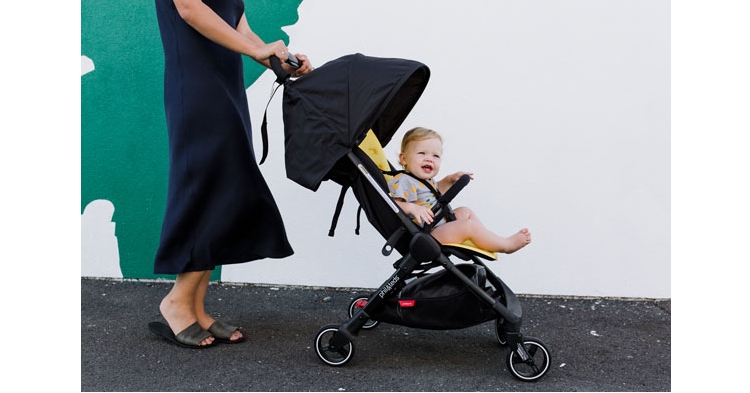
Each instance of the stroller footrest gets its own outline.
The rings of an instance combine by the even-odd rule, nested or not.
[[[498,260],[498,254],[494,252],[488,251],[477,247],[470,241],[468,240],[461,244],[455,243],[448,243],[441,245],[444,247],[458,249],[489,260]]]

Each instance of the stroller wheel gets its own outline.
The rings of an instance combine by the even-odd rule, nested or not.
[[[368,297],[357,297],[350,303],[348,311],[349,318],[351,318],[355,315],[358,310],[364,308],[368,301]],[[361,327],[364,329],[372,329],[378,325],[379,321],[370,319]]]
[[[524,361],[515,349],[509,347],[506,358],[507,368],[517,379],[528,382],[535,381],[543,376],[549,369],[551,361],[548,350],[542,341],[533,337],[523,337],[523,347],[530,357]]]
[[[341,345],[336,345],[332,344],[334,337],[341,338],[338,334],[339,326],[334,324],[330,324],[322,327],[317,334],[315,341],[316,352],[320,359],[327,364],[333,366],[341,366],[347,363],[353,357],[354,351],[354,347],[352,342],[348,341]]]
[[[499,317],[496,321],[496,327],[495,331],[496,335],[496,338],[499,344],[503,347],[507,346],[507,340],[504,329],[503,328],[504,319]]]

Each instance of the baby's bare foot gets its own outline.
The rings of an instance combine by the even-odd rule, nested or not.
[[[524,228],[515,234],[507,238],[507,244],[505,248],[502,252],[509,254],[514,252],[522,248],[531,242],[531,234],[527,228]]]

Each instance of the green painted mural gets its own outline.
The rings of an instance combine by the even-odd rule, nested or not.
[[[166,199],[168,164],[168,145],[163,103],[163,54],[153,1],[113,0],[81,0],[81,55],[91,61],[93,69],[81,75],[81,213],[92,201],[107,200],[115,206],[112,219],[116,224],[116,231],[120,269],[124,278],[173,278],[153,275],[153,259],[158,245]],[[265,41],[283,40],[287,45],[290,37],[280,28],[297,23],[297,10],[302,0],[246,0],[246,14],[251,27]],[[252,85],[266,68],[245,57],[244,69],[246,86]],[[215,280],[221,276],[218,268],[211,277]]]

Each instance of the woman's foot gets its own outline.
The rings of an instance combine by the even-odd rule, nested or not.
[[[512,236],[506,238],[506,244],[504,248],[500,252],[509,254],[514,252],[522,248],[531,242],[531,234],[527,228],[524,228]]]
[[[197,322],[197,319],[192,308],[192,304],[188,305],[183,304],[170,296],[172,294],[168,294],[161,302],[159,308],[162,316],[166,321],[173,333],[176,335],[180,333]],[[200,341],[199,346],[207,346],[213,344],[214,338],[215,337],[211,336]]]
[[[212,334],[218,342],[231,344],[238,343],[244,341],[244,336],[240,331],[238,327],[232,326],[224,323],[220,321],[214,321],[206,330]]]
[[[197,318],[199,323],[202,328],[212,333],[217,340],[226,343],[234,343],[243,341],[244,337],[239,328],[229,325],[217,320],[205,313],[198,312]]]

